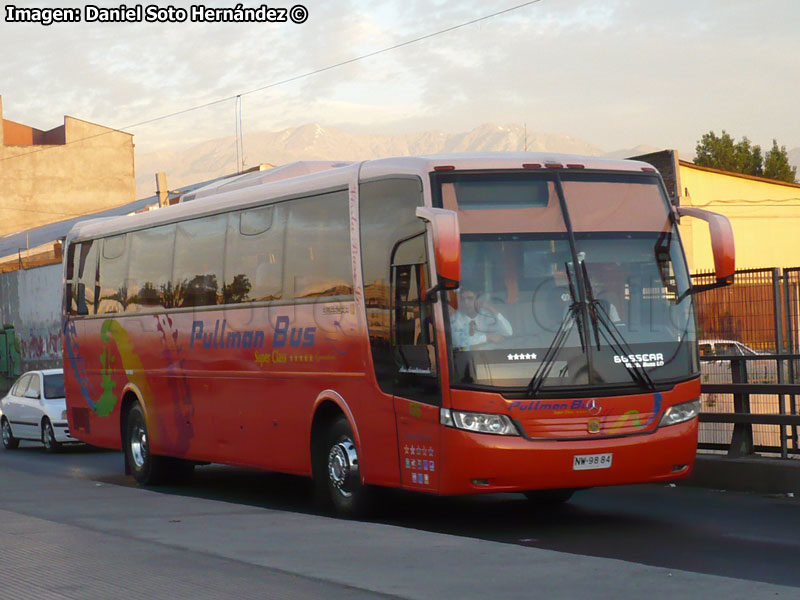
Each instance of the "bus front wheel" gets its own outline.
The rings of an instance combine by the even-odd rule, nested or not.
[[[346,418],[342,415],[330,426],[325,447],[325,469],[324,476],[329,497],[337,512],[343,516],[354,517],[364,514],[369,508],[371,497],[371,490],[362,483],[357,449],[352,431]]]
[[[130,472],[139,484],[148,485],[160,483],[164,477],[166,468],[165,457],[155,456],[150,453],[147,426],[142,407],[137,403],[132,405],[128,412],[126,421],[124,445],[125,459]]]

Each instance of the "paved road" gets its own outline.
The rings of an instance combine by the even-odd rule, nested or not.
[[[51,457],[32,445],[0,454],[0,597],[75,598],[143,597],[202,598],[242,597],[411,598],[511,598],[536,596],[554,598],[674,598],[719,596],[741,598],[800,598],[800,500],[668,486],[633,486],[583,491],[562,509],[537,509],[517,494],[464,499],[430,498],[401,493],[387,494],[381,513],[371,522],[345,522],[320,512],[311,500],[309,483],[300,478],[215,466],[200,468],[192,485],[144,491],[123,475],[121,454],[76,447]]]

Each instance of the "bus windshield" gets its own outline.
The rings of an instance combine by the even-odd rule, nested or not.
[[[568,173],[550,174],[450,174],[440,179],[442,205],[458,211],[462,234],[462,278],[460,290],[449,295],[446,307],[453,385],[529,388],[538,377],[538,391],[565,393],[588,386],[613,388],[675,382],[695,376],[698,370],[694,347],[696,337],[690,283],[676,227],[670,218],[668,202],[656,177],[637,174]]]

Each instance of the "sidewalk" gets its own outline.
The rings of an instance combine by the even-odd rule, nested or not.
[[[692,476],[683,485],[709,488],[772,494],[793,493],[800,495],[800,459],[789,459],[754,457],[730,458],[723,455],[698,454]]]

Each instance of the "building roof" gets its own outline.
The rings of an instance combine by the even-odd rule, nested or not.
[[[64,238],[74,225],[80,222],[93,219],[126,215],[145,208],[149,205],[158,204],[158,196],[152,196],[134,202],[97,212],[76,217],[13,233],[0,236],[0,258],[6,257],[28,248],[33,248]],[[224,178],[219,178],[183,187],[175,191],[182,194],[189,192]]]
[[[800,184],[796,183],[773,179],[741,173],[728,171],[710,167],[703,166],[684,160],[679,161],[680,166],[707,172],[750,180],[777,185],[780,185],[789,187],[800,188]]]

